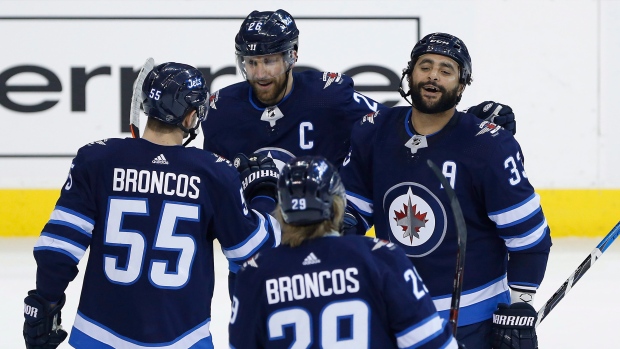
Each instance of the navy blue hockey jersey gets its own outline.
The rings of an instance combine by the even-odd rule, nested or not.
[[[57,203],[34,248],[34,255],[37,262],[37,291],[49,301],[59,300],[68,284],[78,274],[77,265],[90,247],[78,310],[69,343],[77,348],[150,348],[166,346],[172,348],[212,348],[210,333],[210,306],[214,285],[213,239],[218,239],[228,260],[243,262],[263,246],[272,247],[275,238],[279,238],[279,227],[272,217],[249,209],[245,204],[237,171],[226,159],[203,150],[178,146],[160,146],[143,139],[105,139],[82,147],[73,161],[68,179]]]
[[[401,246],[417,268],[428,287],[440,313],[447,318],[452,294],[457,250],[457,233],[449,200],[438,179],[427,164],[427,159],[432,160],[442,171],[456,192],[467,226],[467,247],[459,325],[466,325],[489,319],[499,302],[510,303],[509,284],[534,291],[543,279],[551,242],[549,229],[540,204],[540,198],[529,182],[523,166],[523,156],[519,145],[510,133],[491,123],[483,122],[471,114],[456,112],[449,123],[439,132],[425,137],[416,135],[411,126],[411,107],[395,107],[357,125],[353,130],[351,150],[341,170],[349,204],[359,213],[366,228],[374,224],[376,236]]]
[[[273,249],[261,252],[247,262],[238,274],[229,329],[230,347],[240,349],[265,348],[418,348],[422,349],[439,348],[457,348],[457,344],[446,321],[439,316],[425,287],[416,270],[398,247],[387,241],[358,236],[327,236],[307,241],[295,248],[283,245]]]
[[[353,81],[350,77],[336,73],[306,71],[299,73],[293,73],[293,89],[277,106],[263,107],[253,96],[250,84],[244,81],[227,87],[215,92],[211,97],[208,117],[202,124],[204,136],[204,148],[232,160],[237,153],[249,154],[259,152],[273,158],[280,170],[287,160],[293,157],[308,155],[322,155],[335,165],[341,164],[349,148],[350,133],[354,123],[366,115],[386,107],[355,91]]]

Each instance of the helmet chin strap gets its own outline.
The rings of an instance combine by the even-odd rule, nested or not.
[[[406,75],[410,74],[412,72],[408,69],[405,69],[402,74],[401,76],[400,83],[398,91],[402,97],[406,100],[406,102],[412,106],[413,106],[412,102],[408,101],[410,100],[406,98],[411,95],[411,89],[407,92],[406,93],[402,87],[402,83]]]
[[[182,122],[177,125],[184,133],[184,138],[188,137],[186,141],[181,146],[186,147],[190,142],[194,140],[199,132],[199,129],[200,123],[197,121],[195,126],[189,129],[182,125]]]

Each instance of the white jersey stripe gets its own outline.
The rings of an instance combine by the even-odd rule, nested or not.
[[[268,218],[270,222],[273,229],[274,238],[275,242],[274,243],[274,247],[276,247],[280,245],[281,241],[281,227],[279,222],[273,216],[269,215],[268,214]]]
[[[499,228],[511,225],[518,222],[531,215],[540,209],[540,196],[536,193],[526,200],[503,211],[492,212],[488,214],[489,218],[494,221]]]
[[[84,255],[86,250],[86,248],[73,244],[66,240],[61,239],[61,237],[43,232],[35,243],[34,249],[37,250],[48,249],[53,250],[57,250],[70,256],[71,256],[79,262]]]
[[[122,338],[118,335],[92,322],[78,313],[76,315],[73,327],[78,330],[84,333],[85,335],[116,349],[150,349],[154,348],[161,349],[188,348],[203,339],[210,337],[210,319],[182,337],[167,345],[155,343],[151,344],[135,343]]]
[[[445,321],[436,313],[421,323],[400,333],[396,334],[397,340],[397,344],[399,348],[405,348],[416,347],[433,338],[440,334],[443,330],[445,323]]]
[[[75,229],[88,235],[92,235],[92,232],[94,228],[94,223],[86,220],[85,218],[81,217],[75,212],[62,207],[57,206],[53,211],[50,218],[50,223],[54,223],[57,222],[57,224],[67,223],[71,226],[74,226],[80,229]]]
[[[548,226],[546,218],[540,225],[531,230],[521,236],[523,237],[504,238],[507,248],[511,251],[526,249],[532,245],[535,245],[542,238],[545,233]]]
[[[268,232],[266,228],[267,223],[264,216],[255,210],[253,210],[259,219],[259,224],[257,230],[247,239],[241,243],[231,248],[222,248],[223,253],[227,259],[234,261],[247,259],[252,256],[257,249],[261,246],[268,236]]]
[[[509,290],[506,275],[499,280],[486,287],[479,290],[471,291],[464,291],[461,296],[460,303],[461,308],[469,306],[484,301]],[[451,305],[451,295],[448,295],[432,299],[438,311],[442,311],[449,310]]]
[[[360,213],[368,216],[372,215],[374,211],[372,203],[351,194],[347,193],[346,196],[347,202],[350,203],[355,206],[355,207]]]

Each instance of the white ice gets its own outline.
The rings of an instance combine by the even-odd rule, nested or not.
[[[616,315],[620,312],[620,301],[619,297],[620,277],[620,242],[616,242],[601,257],[539,326],[537,330],[540,349],[571,348],[620,348],[616,335],[618,328]],[[34,288],[36,265],[32,256],[33,238],[0,238],[0,311],[0,349],[25,348],[22,336],[23,314],[23,300],[28,290]],[[553,294],[588,255],[599,242],[601,238],[561,238],[554,241],[545,278],[535,300],[535,306],[538,310]],[[216,249],[216,288],[213,302],[211,329],[214,343],[216,349],[227,348],[227,328],[230,310],[227,287],[227,264],[221,252]],[[70,285],[66,292],[67,302],[63,312],[63,325],[68,331],[71,327],[75,316],[83,274],[81,273]],[[66,341],[57,348],[66,349],[70,348]],[[83,271],[84,265],[80,262],[80,270]]]

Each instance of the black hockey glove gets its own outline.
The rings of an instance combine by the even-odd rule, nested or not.
[[[491,101],[485,101],[476,106],[470,107],[467,112],[475,115],[479,118],[496,124],[509,131],[514,135],[516,132],[516,123],[515,116],[510,106],[509,106]]]
[[[353,235],[357,234],[357,226],[358,222],[356,218],[352,213],[345,211],[343,218],[342,226],[340,230],[341,235]]]
[[[61,322],[61,310],[65,303],[65,296],[55,305],[53,305],[42,297],[37,294],[36,290],[30,290],[28,295],[24,300],[24,314],[25,320],[23,330],[23,334],[27,349],[52,349],[57,348],[60,343],[64,341],[67,336],[67,332],[62,329]]]
[[[520,302],[509,305],[500,302],[497,310],[493,313],[492,336],[492,349],[534,349],[538,348],[537,336],[535,328],[537,317],[537,313],[533,307],[527,303]]]
[[[236,155],[233,163],[239,172],[246,201],[250,202],[254,197],[263,195],[270,197],[277,201],[277,184],[279,172],[272,158],[256,153],[252,154],[248,157],[241,153]]]

